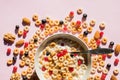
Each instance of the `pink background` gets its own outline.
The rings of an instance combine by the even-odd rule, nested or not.
[[[26,17],[31,18],[34,13],[38,13],[40,17],[40,19],[47,17],[45,16],[49,16],[53,19],[56,19],[63,20],[67,15],[70,11],[75,11],[79,8],[83,8],[84,12],[88,14],[88,20],[87,18],[88,23],[91,19],[95,19],[96,21],[96,25],[93,31],[94,34],[94,31],[99,29],[98,25],[100,22],[104,22],[106,23],[106,27],[104,31],[105,33],[105,35],[108,39],[108,44],[110,41],[114,41],[116,43],[120,43],[120,21],[120,7],[119,5],[120,1],[118,0],[0,0],[0,52],[1,50],[0,57],[0,79],[5,80],[9,80],[10,76],[12,72],[12,67],[14,66],[7,67],[6,65],[6,61],[12,57],[12,55],[8,56],[6,56],[6,49],[9,47],[3,44],[3,34],[9,32],[10,32],[14,33],[15,25],[19,24],[23,29],[21,22],[22,17]],[[107,59],[106,62],[107,64],[108,62],[112,64],[112,67],[106,79],[107,80],[108,80],[108,77],[110,77],[114,69],[120,67],[120,62],[118,66],[114,67],[113,62],[114,62],[114,58],[120,58],[120,54],[116,57],[113,55],[111,59]],[[27,37],[26,40],[28,40],[35,31],[36,30],[33,25],[30,27],[30,32]],[[18,66],[19,65],[18,62],[20,60],[17,60],[17,64],[14,65]],[[19,69],[18,72],[22,71],[24,69]],[[120,80],[120,76],[118,74],[118,79]],[[93,36],[93,34],[92,33],[89,37]],[[74,19],[78,19],[80,17],[78,17]],[[11,46],[14,48],[14,45]],[[108,45],[109,44],[105,45],[108,46]]]

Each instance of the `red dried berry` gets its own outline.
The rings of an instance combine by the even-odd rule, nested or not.
[[[13,68],[13,73],[17,72],[17,67],[15,65]]]
[[[43,70],[41,71],[43,71],[47,70],[46,69],[43,65],[41,69]]]
[[[106,54],[102,54],[102,60],[105,60],[107,56]]]
[[[11,51],[11,48],[8,48],[7,51],[7,55],[10,55]]]
[[[72,10],[69,14],[70,17],[74,17],[74,12]]]
[[[63,49],[65,50],[62,50],[63,54],[64,54],[68,53],[67,49]]]
[[[57,53],[57,56],[58,58],[62,56],[61,52]]]
[[[28,44],[30,43],[26,42],[24,44],[24,48],[28,47]]]
[[[74,68],[73,67],[69,67],[69,72],[73,72],[74,70]]]
[[[44,61],[49,61],[48,57],[44,57]]]
[[[66,32],[67,31],[67,27],[65,26],[64,25],[63,32]]]
[[[76,53],[73,54],[75,57],[79,55]]]
[[[81,21],[78,20],[76,23],[76,26],[80,26],[81,25]]]
[[[82,60],[79,59],[78,61],[78,65],[79,67],[82,63]]]
[[[114,62],[115,67],[117,64],[118,66],[119,60],[117,57]]]
[[[20,50],[20,55],[21,57],[24,53],[24,51],[22,50]]]
[[[101,42],[99,39],[96,41],[97,46],[99,46]]]
[[[45,26],[44,24],[41,24],[40,27],[41,30],[43,30]]]
[[[24,39],[27,35],[27,32],[25,30],[23,33],[23,37]]]
[[[106,76],[107,75],[102,73],[101,78],[101,80],[105,80]]]
[[[100,38],[102,38],[104,34],[105,33],[101,31],[100,34]]]
[[[51,71],[49,71],[49,75],[52,75],[54,73]]]

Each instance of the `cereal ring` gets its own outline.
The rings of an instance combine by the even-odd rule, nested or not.
[[[92,68],[90,72],[91,74],[95,74],[96,70],[97,69]]]
[[[19,49],[17,48],[15,48],[13,52],[14,55],[18,55],[19,53]]]
[[[92,49],[96,49],[97,48],[97,44],[92,44]]]
[[[54,26],[54,30],[56,33],[59,29],[59,27],[58,26]]]
[[[49,31],[47,30],[44,31],[45,36],[48,36],[49,35]]]
[[[34,39],[32,37],[29,41],[30,44],[33,44],[34,43]]]
[[[77,29],[80,34],[82,31],[82,27],[80,27]]]
[[[28,59],[26,59],[25,64],[28,66],[30,64],[30,60]]]
[[[46,17],[46,21],[49,22],[50,21],[50,17]]]
[[[22,19],[22,24],[25,25],[30,25],[31,23],[29,19],[25,17]]]
[[[102,41],[102,43],[104,46],[107,42],[107,38],[102,38],[101,43]]]
[[[23,34],[23,30],[18,30],[18,36],[22,36]]]
[[[34,44],[30,44],[28,45],[29,49],[30,50],[31,50],[35,47]]]
[[[54,26],[54,21],[52,20],[50,20],[49,23],[50,26]]]
[[[12,61],[11,59],[7,61],[7,65],[9,65],[13,64],[13,59]]]
[[[94,80],[101,80],[100,76],[99,75],[95,75]]]
[[[98,62],[102,61],[102,55],[98,55]]]
[[[71,21],[71,18],[68,16],[66,16],[65,19],[67,21]]]
[[[92,60],[93,62],[97,62],[97,57],[93,57]]]
[[[72,21],[70,24],[70,26],[75,27],[76,25],[76,23]]]
[[[82,26],[84,29],[88,27],[88,25],[85,21],[82,25]]]
[[[57,56],[53,56],[53,60],[55,61],[59,58]]]
[[[111,80],[119,80],[115,77],[117,76],[112,75],[110,79]]]
[[[104,67],[105,63],[104,61],[100,61],[100,64],[98,64],[102,67]]]
[[[81,40],[83,38],[83,34],[79,34],[78,36]]]
[[[41,23],[41,20],[36,20],[35,22],[35,26],[39,27]]]
[[[63,62],[65,60],[63,59],[65,58],[61,57],[60,56],[59,61]]]
[[[90,41],[90,43],[94,44],[95,42],[96,44],[96,40],[92,38]]]
[[[49,30],[51,28],[49,24],[46,24],[45,26],[45,30]]]
[[[32,69],[33,68],[28,68],[27,71],[28,74],[31,74],[33,72]]]
[[[78,33],[77,32],[76,28],[72,28],[72,34]]]
[[[51,42],[49,46],[53,48],[54,46],[55,48],[56,44],[55,42]]]
[[[50,28],[49,31],[50,34],[53,34],[54,32],[54,28]]]
[[[24,76],[28,75],[27,74],[27,71],[22,71],[21,75]]]
[[[97,62],[93,62],[92,65],[93,68],[97,68],[98,65]]]
[[[113,71],[114,75],[118,75],[119,74],[119,70],[117,69],[116,69]]]
[[[108,72],[107,68],[106,70],[105,68],[102,72],[105,74],[109,73]]]
[[[29,26],[25,26],[24,29],[24,31],[28,32],[29,30]]]
[[[25,66],[25,62],[23,61],[21,61],[19,65],[20,67],[24,67]]]
[[[103,23],[100,23],[99,27],[102,31],[105,27],[105,23],[101,22]]]
[[[77,12],[78,15],[82,14],[83,10],[82,9],[78,9]]]
[[[34,68],[34,64],[32,62],[31,64],[30,62],[29,67],[33,69]]]
[[[59,21],[57,20],[54,21],[55,26],[58,26],[59,25]]]
[[[36,32],[36,36],[37,34],[39,36],[41,32],[42,31],[38,29]]]
[[[27,79],[31,79],[32,74],[28,74],[26,75]]]
[[[38,15],[36,14],[34,14],[32,18],[34,22],[35,21],[38,20]]]
[[[94,80],[94,77],[90,76],[87,80]]]
[[[91,33],[93,29],[92,27],[88,27],[87,30],[90,34]]]
[[[28,56],[31,60],[32,57],[33,59],[34,57],[33,53],[29,53]]]
[[[98,66],[97,70],[98,72],[102,72],[103,68],[100,66]]]
[[[65,20],[64,23],[65,27],[66,26],[68,25],[68,21]]]
[[[91,27],[95,26],[95,22],[96,24],[95,20],[91,20],[90,22],[90,26],[93,26]]]

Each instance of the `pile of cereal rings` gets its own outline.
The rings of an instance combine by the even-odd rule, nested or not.
[[[6,53],[9,58],[9,55],[13,55],[14,56],[10,59],[6,60],[7,66],[13,66],[12,73],[10,79],[11,80],[35,80],[37,79],[32,79],[32,77],[34,73],[34,57],[37,49],[40,44],[46,37],[50,36],[55,33],[67,33],[72,34],[83,40],[89,48],[90,49],[94,49],[98,48],[102,45],[103,46],[107,44],[108,40],[105,36],[104,38],[104,32],[103,32],[106,27],[105,23],[103,22],[102,22],[98,25],[99,29],[100,30],[96,30],[93,37],[89,38],[88,37],[93,31],[94,27],[97,26],[95,20],[91,20],[88,24],[88,22],[86,22],[88,15],[85,13],[83,13],[83,9],[79,8],[81,9],[76,10],[76,12],[72,11],[71,10],[67,16],[66,16],[64,20],[53,20],[49,18],[51,17],[47,17],[44,19],[40,19],[37,13],[32,16],[32,20],[26,17],[23,17],[22,20],[22,24],[24,28],[23,30],[19,25],[16,25],[15,28],[15,34],[11,33],[12,32],[5,33],[3,39],[5,43],[6,44],[11,45],[12,43],[15,47],[12,51],[11,47],[9,47],[6,49]],[[111,70],[111,65],[118,66],[119,64],[119,59],[117,56],[119,55],[120,51],[120,44],[114,44],[113,40],[112,42],[111,40],[108,47],[110,48],[114,48],[114,54],[111,53],[106,55],[107,54],[99,55],[93,55],[92,58],[92,67],[90,73],[90,75],[87,80],[107,80],[106,77],[109,72],[110,68]],[[34,32],[33,34],[29,40],[30,41],[25,41],[27,34],[31,33],[30,32],[29,30],[32,22],[37,30],[36,30],[35,34]],[[110,80],[118,80],[117,77],[117,76],[119,73],[118,67],[113,70],[113,74],[111,74]],[[110,59],[113,56],[111,55],[115,55],[114,63],[106,63],[106,58]],[[73,19],[75,16],[76,15],[82,16],[81,20],[74,21]],[[22,71],[23,72],[18,72],[18,69],[21,68],[21,69],[25,67],[27,69]],[[16,62],[19,62],[19,66],[15,66]],[[17,61],[18,59],[17,59],[19,55],[19,61]],[[11,54],[12,53],[14,54]]]

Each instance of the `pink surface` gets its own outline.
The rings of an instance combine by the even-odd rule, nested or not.
[[[120,1],[118,0],[79,0],[40,0],[0,0],[0,39],[0,49],[1,53],[0,54],[0,80],[2,79],[5,80],[9,80],[10,76],[12,72],[12,67],[14,66],[7,67],[5,62],[13,56],[11,54],[8,58],[8,56],[6,56],[6,50],[8,46],[4,45],[3,42],[3,34],[7,32],[11,32],[14,33],[14,29],[16,24],[18,24],[23,27],[21,23],[21,21],[22,17],[26,17],[31,18],[34,13],[38,13],[41,19],[47,17],[45,16],[49,16],[53,19],[56,19],[63,20],[67,14],[71,11],[75,11],[79,8],[83,8],[84,12],[88,14],[88,20],[87,18],[88,23],[91,19],[95,19],[96,21],[96,25],[94,29],[92,34],[88,37],[92,37],[90,36],[93,35],[94,31],[98,29],[98,25],[100,22],[104,22],[106,23],[106,27],[104,31],[105,33],[105,35],[108,39],[108,44],[110,41],[114,41],[116,43],[114,44],[120,43],[120,36],[119,38],[120,32],[120,10],[120,6],[119,5]],[[120,62],[118,66],[114,67],[113,63],[115,58],[120,58],[120,54],[116,57],[113,55],[111,59],[107,59],[106,61],[108,61],[105,63],[111,63],[112,65],[112,67],[106,79],[107,80],[109,80],[109,78],[111,75],[114,69],[120,67]],[[34,33],[36,29],[35,30],[34,26],[31,26],[29,35],[27,36],[26,40],[30,40],[28,39],[30,38],[32,33]],[[75,19],[79,19],[79,15],[78,17],[77,15]],[[120,76],[118,74],[118,80],[120,80]],[[17,64],[14,65],[18,66],[19,65],[17,61]],[[19,69],[19,73],[21,70],[23,69]],[[12,47],[14,48],[14,44]],[[106,46],[108,46],[107,44]]]

